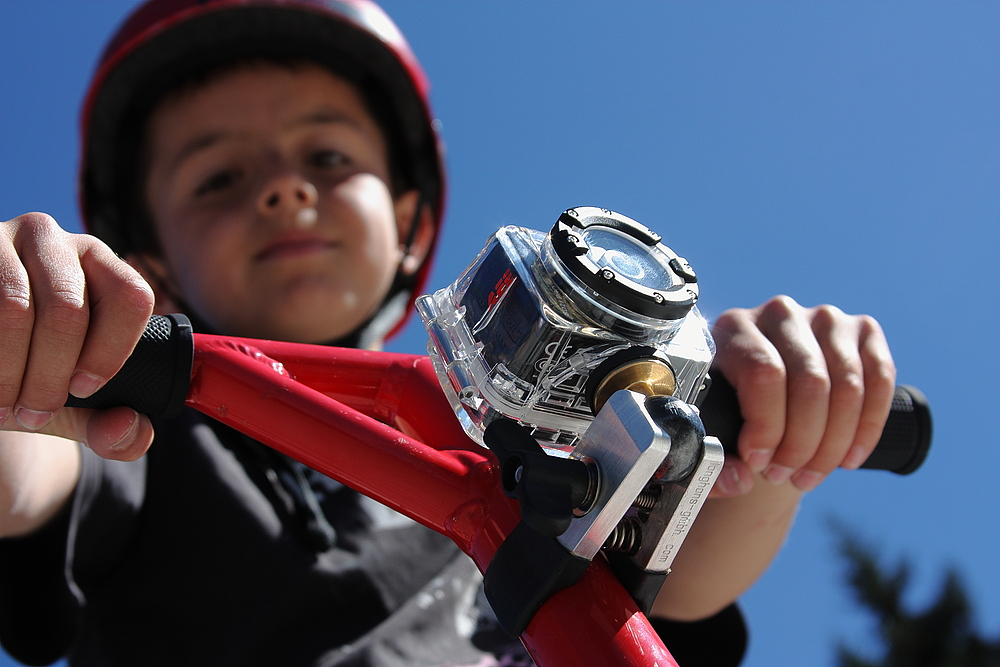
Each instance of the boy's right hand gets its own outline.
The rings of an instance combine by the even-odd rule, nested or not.
[[[143,455],[152,441],[152,427],[147,417],[125,407],[99,411],[62,407],[69,393],[82,398],[91,395],[120,369],[138,341],[154,308],[153,292],[140,275],[99,240],[89,235],[71,234],[61,229],[51,216],[31,212],[0,224],[0,422],[0,429],[46,433],[84,442],[100,457],[131,461]]]

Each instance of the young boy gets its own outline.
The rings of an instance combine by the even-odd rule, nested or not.
[[[113,375],[127,356],[151,312],[186,312],[201,331],[302,342],[375,347],[404,320],[425,279],[443,208],[443,166],[418,64],[388,18],[368,2],[153,0],[137,10],[108,45],[86,106],[82,191],[89,236],[65,234],[50,218],[34,213],[3,223],[0,239],[0,436],[0,640],[15,657],[40,665],[68,654],[71,664],[451,665],[529,664],[508,640],[488,631],[488,613],[475,603],[478,573],[447,539],[404,520],[333,482],[196,413],[156,423],[125,408],[99,411],[60,408],[68,393],[86,397]],[[806,309],[784,296],[753,309],[728,311],[716,322],[717,368],[736,386],[747,422],[739,441],[744,460],[728,462],[716,495],[700,516],[651,615],[683,622],[711,617],[728,606],[766,567],[789,527],[801,492],[813,488],[836,466],[858,467],[874,447],[889,408],[895,373],[883,335],[871,318],[848,316],[829,306]],[[662,632],[691,636],[699,626],[656,621]]]

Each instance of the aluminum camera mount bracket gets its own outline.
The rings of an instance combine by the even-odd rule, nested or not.
[[[486,431],[486,443],[499,457],[505,492],[522,502],[522,520],[498,551],[486,574],[486,593],[502,627],[513,635],[520,634],[543,602],[556,591],[575,582],[602,548],[613,545],[618,551],[606,552],[614,570],[644,611],[648,611],[677,552],[717,478],[724,461],[721,446],[715,438],[707,438],[696,411],[679,399],[619,390],[608,399],[568,459],[545,454],[524,429],[510,422],[493,424]]]

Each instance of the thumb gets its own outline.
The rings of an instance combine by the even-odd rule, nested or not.
[[[738,457],[727,454],[724,467],[710,493],[709,498],[721,498],[738,496],[746,494],[754,487],[754,474],[747,464]]]
[[[148,417],[126,407],[118,407],[109,409],[92,411],[86,427],[86,443],[90,449],[103,458],[126,461],[136,460],[146,453],[152,442],[153,436],[153,427]]]
[[[38,432],[82,442],[99,456],[107,459],[129,461],[138,459],[148,450],[153,438],[153,428],[149,418],[127,407],[116,407],[103,410],[79,408],[61,408],[47,425]],[[4,422],[4,429],[27,430],[19,427],[14,419]]]

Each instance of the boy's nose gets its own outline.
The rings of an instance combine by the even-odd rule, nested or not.
[[[304,207],[314,207],[318,202],[318,191],[314,185],[297,174],[285,174],[271,180],[262,192],[258,202],[258,207],[261,213],[270,214],[284,210],[297,210]]]

